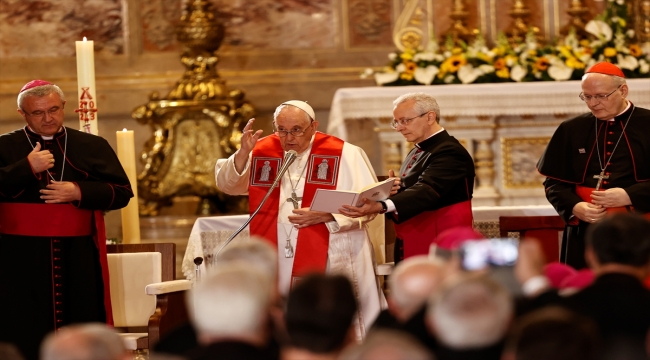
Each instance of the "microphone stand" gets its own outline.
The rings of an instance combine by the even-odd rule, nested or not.
[[[259,211],[266,201],[290,165],[294,162],[297,157],[297,152],[294,150],[289,150],[284,157],[283,164],[280,169],[274,181],[263,199],[260,204],[247,221],[226,240],[219,249],[215,255],[215,262],[216,264],[219,255],[222,250],[238,235],[246,228]]]

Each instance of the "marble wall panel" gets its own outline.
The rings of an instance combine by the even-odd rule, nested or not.
[[[119,54],[124,53],[123,5],[122,0],[37,0],[33,1],[17,0],[0,0],[0,55],[4,58],[26,58],[67,57],[75,55],[75,47],[74,40],[81,40],[84,36],[91,40],[95,41],[95,49],[96,53]]]
[[[165,51],[175,51],[178,47],[175,35],[175,25],[179,22],[182,11],[182,1],[176,0],[149,0],[140,2],[140,10],[142,22],[142,36],[143,50],[148,52]]]
[[[394,20],[393,0],[343,0],[342,5],[343,8],[345,32],[347,36],[346,43],[349,48],[386,47],[393,47],[392,34]]]
[[[339,42],[338,27],[334,0],[257,0],[253,2],[246,0],[211,0],[211,8],[225,28],[225,36],[221,51],[234,50],[303,49],[336,47]],[[179,21],[182,12],[181,1],[176,0],[141,1],[141,6],[144,50],[151,52],[176,50],[179,46],[175,38],[174,28]]]

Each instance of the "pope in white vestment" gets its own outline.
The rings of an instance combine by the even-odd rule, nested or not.
[[[298,257],[299,247],[298,236],[302,229],[321,223],[325,224],[329,238],[326,249],[327,253],[325,272],[346,275],[350,280],[359,304],[359,310],[355,325],[358,340],[362,339],[379,312],[386,304],[378,285],[374,270],[375,256],[369,232],[382,237],[374,242],[383,245],[383,218],[366,217],[354,219],[343,215],[309,211],[309,203],[303,203],[306,185],[320,188],[325,170],[331,178],[333,189],[358,191],[378,180],[364,151],[360,148],[336,138],[317,132],[317,122],[312,108],[303,101],[289,101],[279,106],[274,113],[274,125],[275,133],[260,140],[261,130],[252,130],[254,119],[250,120],[244,130],[240,150],[227,159],[218,160],[215,168],[216,182],[219,189],[227,194],[236,195],[247,194],[252,189],[251,182],[266,181],[265,177],[269,175],[269,157],[261,157],[259,148],[271,140],[281,145],[280,153],[284,155],[288,150],[294,150],[299,154],[280,180],[277,216],[277,245],[279,266],[278,283],[280,293],[287,296],[293,280],[299,280],[294,273],[294,260]],[[343,145],[339,156],[320,155],[314,144],[322,144],[323,138]],[[270,173],[269,182],[273,182],[280,162]],[[327,158],[328,169],[323,168],[323,158]]]

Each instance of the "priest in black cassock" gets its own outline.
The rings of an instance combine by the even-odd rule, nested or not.
[[[27,123],[26,127],[0,136],[0,290],[0,342],[15,343],[28,359],[37,359],[40,342],[47,333],[69,324],[84,322],[112,322],[106,254],[106,244],[103,211],[125,207],[133,195],[129,181],[116,155],[105,139],[63,126],[65,100],[61,89],[47,81],[35,80],[23,86],[18,96],[18,111]]]
[[[582,80],[582,91],[579,96],[586,104],[590,112],[564,122],[558,127],[537,165],[538,171],[547,178],[544,182],[547,198],[566,223],[561,252],[561,261],[576,268],[586,267],[584,256],[585,245],[584,236],[589,225],[602,219],[609,212],[636,212],[646,214],[650,212],[650,110],[637,107],[627,99],[628,89],[623,71],[613,64],[604,62],[595,64],[587,70]]]
[[[440,125],[440,107],[431,95],[424,93],[408,93],[397,98],[394,102],[392,127],[415,145],[401,166],[400,173],[390,197],[384,201],[377,202],[366,199],[361,207],[344,206],[339,211],[346,216],[355,217],[385,212],[394,222],[397,236],[396,250],[403,241],[403,253],[396,252],[395,261],[417,255],[425,255],[429,253],[429,247],[443,231],[457,227],[471,227],[473,223],[471,201],[473,193],[475,170],[473,159],[464,147]],[[394,177],[393,171],[389,170],[389,176]]]

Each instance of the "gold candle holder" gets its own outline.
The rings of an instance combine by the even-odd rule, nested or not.
[[[561,28],[560,33],[561,35],[566,36],[573,28],[575,32],[578,39],[583,39],[588,38],[588,34],[585,30],[586,20],[585,22],[584,16],[589,13],[589,9],[584,5],[582,0],[571,0],[570,8],[566,11],[571,17],[569,22]]]

